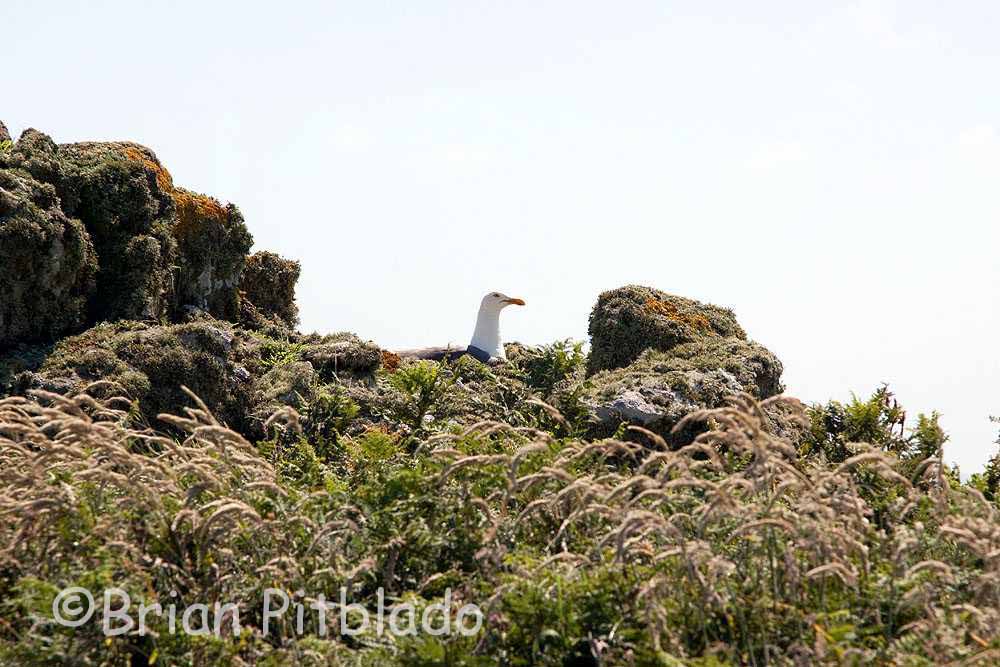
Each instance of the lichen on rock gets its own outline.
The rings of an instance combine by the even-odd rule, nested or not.
[[[5,127],[0,126],[0,168],[6,172],[2,200],[4,228],[0,252],[12,278],[3,285],[4,297],[0,302],[0,346],[39,340],[77,331],[87,325],[122,320],[177,322],[186,320],[192,308],[232,322],[242,322],[259,330],[293,326],[297,320],[294,292],[299,264],[268,253],[259,254],[252,264],[251,276],[244,282],[243,272],[253,240],[237,207],[176,186],[169,172],[149,148],[130,142],[88,142],[57,144],[48,136],[34,129],[25,130],[17,142],[11,143]],[[240,303],[243,289],[259,303]]]
[[[593,411],[604,433],[613,432],[621,421],[640,424],[672,440],[671,430],[685,415],[695,410],[723,406],[728,396],[745,392],[761,400],[780,393],[782,386],[780,382],[781,364],[769,351],[755,343],[733,339],[723,339],[716,341],[699,341],[678,346],[667,352],[649,349],[628,367],[600,372],[589,378],[583,400]]]
[[[591,337],[591,349],[588,360],[588,372],[592,374],[601,370],[620,368],[631,363],[646,349],[668,350],[676,345],[707,336],[718,336],[745,339],[746,335],[730,310],[666,293],[649,287],[631,285],[601,293],[590,316],[588,331]]]
[[[172,194],[176,211],[176,222],[171,229],[178,246],[179,264],[175,292],[175,302],[178,307],[193,306],[203,309],[216,317],[236,321],[240,311],[240,285],[247,256],[253,241],[238,208],[232,204],[223,206],[216,199],[174,187]]]
[[[99,265],[96,288],[91,294],[88,306],[88,321],[92,323],[122,319],[162,319],[167,313],[171,302],[173,282],[170,269],[176,262],[176,245],[170,230],[173,220],[173,204],[169,191],[172,181],[151,151],[139,145],[126,142],[91,142],[57,145],[47,136],[34,130],[26,130],[12,151],[12,163],[55,187],[64,213],[82,221],[93,242]]]
[[[646,287],[628,286],[601,294],[591,316],[592,349],[588,361],[589,376],[582,391],[582,400],[595,416],[596,432],[607,435],[614,432],[622,421],[644,426],[673,442],[683,442],[693,435],[692,429],[676,435],[671,429],[686,415],[695,410],[722,406],[730,395],[745,393],[759,400],[780,394],[784,389],[781,382],[782,364],[768,349],[748,339],[731,311],[668,294]]]

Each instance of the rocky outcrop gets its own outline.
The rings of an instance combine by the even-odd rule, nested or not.
[[[689,439],[693,433],[671,434],[673,427],[687,414],[698,409],[720,407],[731,394],[746,393],[762,400],[782,392],[780,361],[766,348],[748,339],[731,311],[664,293],[649,287],[629,286],[601,294],[591,316],[592,349],[588,361],[589,377],[584,386],[583,401],[591,411],[599,433],[610,434],[624,421],[646,427],[675,443]]]
[[[65,215],[59,206],[54,188],[31,177],[27,172],[17,169],[0,169],[0,264],[4,276],[0,283],[0,348],[20,341],[50,337],[82,326],[86,318],[86,303],[94,288],[97,263],[94,248],[81,222]]]
[[[222,321],[207,320],[187,324],[159,325],[133,321],[124,321],[96,326],[79,335],[66,338],[58,343],[36,371],[23,373],[14,380],[14,391],[19,394],[35,388],[69,394],[85,391],[94,383],[102,383],[94,391],[101,395],[121,395],[135,401],[138,410],[149,424],[156,424],[157,415],[164,412],[176,413],[192,403],[181,387],[189,387],[223,420],[234,428],[244,429],[253,391],[252,378],[261,374],[259,344],[245,333]]]
[[[177,414],[193,404],[181,387],[189,387],[225,423],[251,437],[262,436],[261,424],[278,408],[287,405],[303,411],[326,384],[350,383],[370,379],[380,366],[381,349],[350,334],[300,336],[296,333],[285,339],[271,338],[205,315],[191,322],[173,325],[159,325],[131,320],[95,326],[80,335],[64,338],[37,361],[34,370],[25,370],[14,377],[8,390],[21,395],[34,388],[70,395],[83,391],[105,395],[121,395],[135,401],[137,411],[149,424],[156,424],[157,415],[166,412]],[[30,349],[11,359],[22,364]]]
[[[131,142],[92,142],[57,144],[38,130],[27,129],[16,143],[11,144],[4,128],[0,143],[0,250],[6,266],[20,267],[0,288],[0,347],[28,341],[51,339],[96,323],[123,320],[181,322],[192,308],[231,322],[244,321],[247,313],[262,312],[256,324],[270,326],[272,314],[284,327],[295,323],[294,287],[299,274],[298,264],[267,253],[253,262],[250,280],[244,285],[244,270],[253,240],[237,207],[175,186],[172,177],[150,149]],[[261,301],[261,307],[242,302],[245,291]],[[50,285],[39,298],[25,299],[24,294],[39,294],[38,285]]]
[[[219,318],[236,321],[240,312],[240,285],[250,248],[253,241],[239,210],[233,203],[223,206],[216,199],[175,187],[172,192],[177,219],[171,230],[178,246],[179,262],[175,300],[177,306],[196,306]],[[294,281],[290,288],[291,298],[294,304]]]
[[[677,345],[711,336],[745,339],[746,335],[730,310],[673,295],[648,287],[631,285],[601,293],[590,315],[588,332],[591,337],[591,348],[588,360],[588,373],[623,367],[631,363],[645,350],[649,348],[666,351]]]
[[[178,412],[191,403],[181,386],[188,386],[227,424],[253,437],[262,435],[262,423],[275,409],[289,405],[301,411],[302,424],[357,410],[359,424],[376,425],[408,411],[418,392],[400,389],[389,374],[401,370],[418,384],[432,375],[350,334],[302,335],[293,330],[299,319],[294,295],[301,265],[269,252],[249,253],[253,240],[237,207],[179,187],[151,149],[127,141],[60,144],[30,128],[13,144],[0,124],[0,253],[5,275],[0,288],[0,390],[23,392],[36,387],[73,394],[99,381],[101,388],[133,398],[137,412],[152,424],[160,412]],[[528,399],[541,398],[563,412],[562,433],[612,434],[625,422],[641,424],[669,438],[673,426],[693,410],[720,406],[730,394],[745,392],[760,400],[781,392],[781,363],[767,349],[749,340],[731,311],[634,284],[600,294],[590,318],[591,349],[585,360],[581,347],[567,341],[539,348],[511,347],[507,366],[492,369],[471,360],[444,367],[431,393],[447,388],[447,399],[425,417],[462,427],[489,418],[527,427],[551,416]]]
[[[174,220],[169,177],[152,152],[136,144],[120,142],[57,145],[44,133],[29,129],[22,134],[11,154],[11,165],[29,172],[36,178],[53,185],[59,198],[59,205],[66,214],[82,221],[97,253],[99,269],[95,288],[88,301],[88,322],[111,321],[122,319],[159,319],[167,316],[173,300],[171,268],[177,261],[177,247],[171,229]]]

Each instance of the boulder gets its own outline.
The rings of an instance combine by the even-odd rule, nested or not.
[[[151,151],[139,145],[125,142],[91,142],[57,145],[43,133],[30,129],[24,132],[12,151],[10,162],[38,179],[54,186],[64,213],[81,220],[92,240],[100,268],[88,306],[88,322],[124,319],[159,319],[167,314],[171,301],[172,283],[171,268],[176,262],[176,244],[170,231],[173,221],[172,181]]]
[[[4,165],[24,171],[55,189],[60,209],[70,218],[79,218],[91,239],[99,266],[95,287],[90,293],[86,316],[87,323],[131,319],[179,321],[188,306],[199,308],[219,318],[235,321],[241,317],[240,294],[243,269],[253,240],[237,207],[224,205],[213,198],[176,187],[171,176],[150,149],[131,142],[87,142],[58,145],[42,133],[29,128],[3,158]]]
[[[594,435],[610,435],[624,422],[645,426],[675,444],[690,440],[698,427],[674,435],[671,430],[687,414],[698,409],[721,407],[730,395],[746,393],[761,401],[782,392],[782,364],[769,350],[748,339],[731,311],[668,294],[646,287],[629,286],[601,294],[591,316],[592,349],[588,361],[589,378],[582,384],[582,401],[590,412],[596,425]]]
[[[588,373],[623,367],[631,363],[645,350],[650,348],[666,351],[677,345],[712,336],[747,339],[731,310],[669,294],[649,287],[631,285],[601,293],[591,313],[588,331],[591,337],[591,348],[588,360]]]

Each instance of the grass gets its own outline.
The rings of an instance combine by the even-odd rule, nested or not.
[[[467,428],[417,428],[405,439],[382,428],[335,440],[303,433],[294,412],[286,409],[271,422],[273,440],[255,445],[217,422],[202,403],[182,416],[164,416],[174,437],[132,426],[127,402],[37,393],[33,398],[0,399],[0,659],[3,664],[208,665],[901,665],[996,664],[1000,651],[1000,521],[995,504],[972,486],[962,485],[941,461],[942,435],[927,418],[905,431],[886,392],[845,406],[817,406],[808,412],[790,399],[735,396],[724,407],[688,415],[712,427],[684,448],[672,449],[654,433],[634,433],[642,443],[622,439],[583,440],[550,430],[486,420]],[[454,605],[473,600],[486,611],[486,623],[475,637],[320,637],[315,619],[307,620],[304,633],[261,634],[259,612],[265,587],[332,593],[347,585],[354,600],[374,609],[378,588],[421,609],[440,601],[450,587]],[[166,601],[174,590],[185,600],[238,603],[245,632],[240,638],[173,635],[157,624],[158,636],[104,638],[95,624],[72,630],[44,622],[57,590],[70,585],[121,586],[137,599]],[[391,381],[410,397],[413,419],[444,380],[444,368],[418,365]],[[799,444],[768,434],[764,412],[780,406],[810,425]],[[323,409],[348,422],[357,412],[344,397],[332,396]],[[821,439],[817,430],[830,414],[847,416]],[[845,441],[858,432],[868,433],[872,444]]]

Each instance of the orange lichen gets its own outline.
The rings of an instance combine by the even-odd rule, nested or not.
[[[178,222],[177,227],[177,233],[182,234],[187,230],[192,229],[199,221],[214,220],[224,225],[228,218],[226,210],[215,198],[190,192],[182,189],[174,189],[171,194],[175,204]]]
[[[391,373],[397,370],[401,362],[401,357],[393,352],[382,350],[381,353],[381,362],[382,368]]]
[[[171,196],[175,204],[178,221],[177,231],[183,233],[198,221],[213,220],[223,224],[229,219],[226,209],[216,198],[199,194],[174,186],[170,173],[153,157],[138,146],[126,145],[120,148],[126,159],[141,163],[145,168],[153,173],[160,189]]]
[[[146,169],[154,173],[157,184],[163,192],[172,193],[174,188],[171,175],[159,162],[153,159],[139,148],[135,146],[126,146],[121,149],[126,158],[132,161],[140,162]]]
[[[653,312],[664,316],[671,320],[690,326],[706,330],[711,331],[711,323],[705,316],[697,313],[693,314],[681,313],[673,303],[658,300],[650,296],[645,303],[645,308]]]

